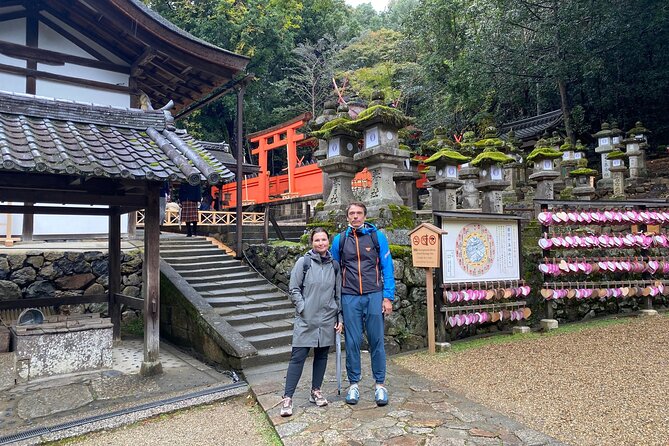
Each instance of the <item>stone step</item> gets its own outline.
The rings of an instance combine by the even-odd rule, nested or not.
[[[201,263],[203,262],[203,258],[210,262],[219,261],[228,261],[232,259],[232,257],[226,254],[221,250],[216,250],[219,252],[217,254],[204,256],[202,255],[187,255],[179,256],[181,255],[166,257],[161,251],[161,257],[171,265],[176,264],[184,264]]]
[[[176,238],[172,239],[160,239],[160,247],[170,247],[193,246],[214,246],[211,242],[203,238]]]
[[[267,294],[260,294],[251,296],[247,295],[240,295],[240,294],[225,296],[203,296],[212,307],[221,307],[231,305],[238,305],[242,303],[252,303],[275,302],[279,302],[286,300],[286,296],[280,293],[269,293]]]
[[[216,274],[205,276],[193,276],[186,277],[182,275],[191,285],[211,283],[216,283],[241,280],[250,280],[257,279],[258,275],[254,272],[247,269],[245,271],[228,273],[227,271],[220,271]]]
[[[234,326],[237,331],[245,337],[250,336],[273,333],[278,331],[291,330],[292,334],[293,323],[293,319],[280,319],[263,322],[253,322]]]
[[[255,348],[259,350],[267,348],[276,348],[281,346],[290,345],[292,341],[293,329],[288,330],[275,330],[274,332],[261,334],[245,337]]]
[[[269,282],[262,283],[264,284],[253,286],[247,286],[229,289],[216,289],[199,292],[205,298],[225,297],[241,295],[246,296],[256,296],[268,294],[276,295],[278,300],[282,298],[287,299],[288,296]]]
[[[182,249],[171,248],[167,249],[161,249],[160,252],[161,257],[165,258],[169,258],[188,257],[193,256],[206,257],[210,255],[218,255],[222,254],[228,258],[232,258],[223,251],[215,247],[211,246],[212,247],[204,247],[200,248],[194,247],[185,247]]]
[[[286,309],[290,309],[294,311],[293,306],[291,302],[285,301],[287,302],[278,302],[252,303],[239,305],[232,307],[221,307],[216,311],[225,318],[232,315],[247,313],[260,313],[266,311]]]
[[[259,322],[266,323],[274,321],[288,320],[292,321],[295,315],[295,310],[291,303],[290,307],[257,311],[253,313],[237,313],[223,315],[227,322],[234,327],[236,327]],[[225,310],[219,309],[220,310],[216,312],[220,314]]]
[[[193,263],[182,263],[180,257],[175,259],[170,259],[168,262],[175,270],[181,274],[188,271],[201,270],[217,268],[221,268],[238,267],[243,265],[239,260],[211,260],[206,259]]]
[[[225,289],[231,289],[262,285],[268,283],[265,279],[256,275],[249,277],[250,278],[231,280],[221,279],[217,282],[195,283],[189,282],[197,292]]]
[[[244,359],[242,365],[243,369],[254,367],[262,366],[262,365],[288,362],[290,358],[292,349],[291,345],[285,345],[277,347],[259,349],[257,355],[249,358]]]
[[[211,267],[196,269],[192,269],[182,270],[174,268],[181,276],[190,280],[190,278],[205,277],[211,276],[213,277],[226,276],[241,273],[251,272],[256,273],[247,266],[239,264],[240,265],[235,265]]]

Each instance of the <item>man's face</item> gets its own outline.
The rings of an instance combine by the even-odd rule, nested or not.
[[[365,220],[365,216],[364,209],[361,207],[353,205],[349,209],[347,214],[347,218],[349,225],[355,229],[360,227],[364,224]]]

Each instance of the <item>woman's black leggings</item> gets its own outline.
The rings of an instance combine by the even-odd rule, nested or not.
[[[292,398],[302,373],[305,361],[309,353],[310,347],[293,347],[287,372],[285,390],[284,396]],[[312,375],[312,389],[320,389],[322,384],[327,364],[328,355],[330,346],[324,347],[314,347],[314,355]]]

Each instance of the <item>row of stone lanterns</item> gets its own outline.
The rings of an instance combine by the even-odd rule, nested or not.
[[[627,137],[623,139],[623,132],[615,127],[615,123],[612,127],[609,123],[604,122],[601,127],[600,131],[593,135],[598,140],[598,145],[594,150],[601,155],[602,169],[602,180],[598,181],[598,186],[608,188],[612,188],[613,184],[613,179],[611,169],[613,160],[616,159],[621,160],[622,158],[615,156],[612,160],[609,156],[610,152],[619,151],[625,148],[625,153],[629,159],[630,171],[630,177],[632,180],[646,176],[645,154],[645,150],[647,146],[647,139],[648,130],[644,128],[641,122],[637,122],[634,127],[627,132]]]

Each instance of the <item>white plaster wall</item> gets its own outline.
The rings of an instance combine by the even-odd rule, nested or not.
[[[5,41],[16,44],[25,45],[25,19],[19,19],[0,23],[0,41]],[[23,76],[0,72],[0,88],[4,91],[25,93],[26,80]],[[13,58],[0,54],[0,64],[15,66],[25,68],[27,63],[23,60]]]
[[[108,217],[104,216],[57,215],[34,215],[34,227],[33,234],[36,236],[47,236],[77,234],[85,235],[102,234],[108,234]],[[23,214],[12,214],[12,234],[16,237],[20,237],[22,233],[23,218]],[[0,214],[0,236],[4,237],[6,230],[7,214]],[[128,221],[128,213],[121,215],[121,233],[127,233]],[[62,207],[74,207],[77,205],[62,205]],[[106,208],[103,206],[90,206],[98,208]],[[54,206],[50,204],[46,206]]]

